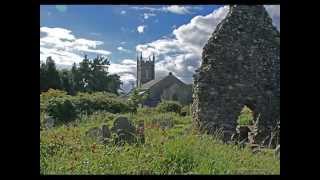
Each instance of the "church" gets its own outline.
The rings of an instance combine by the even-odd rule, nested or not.
[[[180,80],[170,72],[169,72],[167,76],[160,78],[155,76],[155,56],[153,55],[151,60],[150,56],[147,60],[142,58],[142,51],[140,57],[137,56],[137,76],[136,87],[142,90],[149,91],[149,96],[143,104],[150,107],[155,107],[158,103],[164,100],[178,101],[180,104],[184,105],[188,104],[192,102],[192,84],[186,84]]]

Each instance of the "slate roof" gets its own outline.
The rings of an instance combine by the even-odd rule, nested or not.
[[[183,84],[184,84],[184,83],[173,75],[168,75],[160,79],[158,79],[152,80],[144,84],[143,84],[141,88],[144,89],[149,89],[153,86],[160,82],[161,81],[166,79],[170,77],[171,76],[172,76]]]

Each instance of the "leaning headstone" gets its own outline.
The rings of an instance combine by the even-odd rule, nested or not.
[[[115,143],[117,144],[121,144],[126,142],[130,144],[131,143],[135,142],[135,135],[136,129],[134,125],[130,122],[128,118],[124,116],[120,116],[116,118],[111,129],[112,132],[116,133],[117,137],[116,136]]]
[[[230,136],[236,131],[237,120],[239,113],[245,104],[254,111],[254,120],[259,116],[260,120],[258,125],[259,131],[258,137],[256,137],[257,143],[270,133],[270,128],[274,126],[276,120],[280,118],[280,32],[273,26],[271,17],[268,14],[263,5],[231,5],[226,18],[221,21],[206,44],[203,49],[201,67],[196,72],[194,76],[192,113],[193,119],[201,132],[207,132],[213,135],[217,130],[222,129],[223,133],[223,139],[226,141],[230,140]]]
[[[51,116],[46,116],[44,119],[43,123],[45,128],[48,129],[52,128],[53,126],[54,128],[55,123],[55,119]]]

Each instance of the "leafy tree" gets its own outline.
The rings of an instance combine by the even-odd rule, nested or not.
[[[59,72],[57,71],[55,63],[51,57],[48,57],[45,64],[43,62],[40,66],[40,83],[41,83],[40,87],[40,91],[46,91],[50,88],[54,89],[58,89],[61,88]]]
[[[79,63],[78,73],[79,77],[78,76],[79,80],[77,83],[79,84],[79,90],[85,92],[89,92],[90,90],[89,84],[90,76],[90,70],[91,72],[90,66],[90,62],[86,54],[85,57],[83,61]]]
[[[122,83],[120,79],[120,76],[116,74],[112,74],[114,75],[109,75],[107,79],[108,84],[107,82],[108,87],[107,88],[109,92],[116,94],[118,94],[118,89],[120,89],[120,86]]]
[[[92,91],[107,91],[112,92],[108,90],[109,81],[107,69],[110,64],[110,62],[108,58],[105,58],[101,56],[97,56],[97,57],[93,59],[90,63],[91,73],[91,77],[89,86]]]
[[[91,60],[85,55],[83,61],[79,63],[79,67],[74,63],[71,70],[62,70],[60,71],[56,70],[55,63],[50,56],[45,63],[40,62],[40,92],[46,91],[50,88],[55,89],[59,89],[67,91],[69,95],[74,95],[78,92],[94,92],[103,91],[118,94],[118,89],[120,89],[121,82],[119,76],[115,74],[110,76],[108,73],[108,67],[110,64],[109,58],[98,56]]]

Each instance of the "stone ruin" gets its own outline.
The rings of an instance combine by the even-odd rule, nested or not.
[[[195,123],[201,132],[205,132],[212,134],[221,129],[223,133],[223,140],[228,141],[232,135],[236,133],[237,119],[244,105],[250,108],[253,112],[254,119],[257,120],[257,125],[258,131],[255,137],[256,143],[263,143],[270,136],[272,130],[280,119],[280,32],[272,25],[272,20],[262,5],[249,6],[243,5],[231,5],[227,16],[216,28],[212,35],[203,49],[201,66],[196,72],[194,76],[192,115]]]

